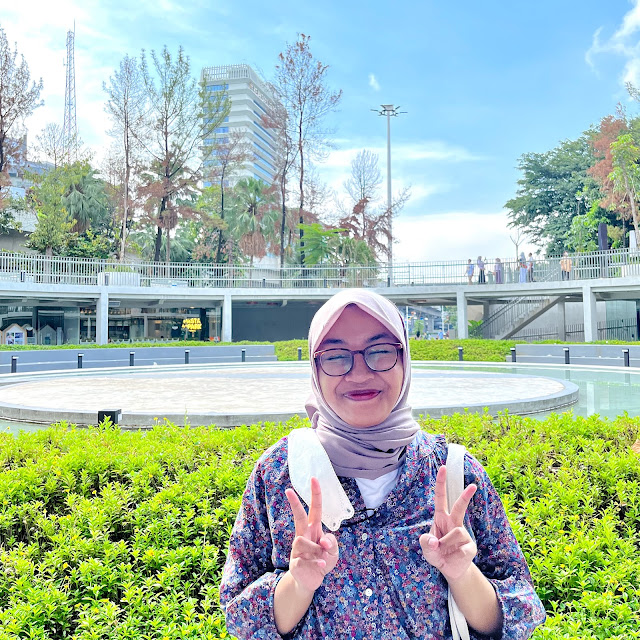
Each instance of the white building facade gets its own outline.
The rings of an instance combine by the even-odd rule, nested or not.
[[[230,111],[224,122],[215,130],[216,140],[206,140],[205,144],[217,143],[224,144],[229,141],[229,135],[235,131],[241,133],[250,147],[252,156],[246,163],[242,171],[236,172],[235,180],[244,177],[253,177],[271,185],[275,180],[277,173],[276,160],[278,144],[276,137],[265,125],[263,117],[268,116],[270,105],[275,103],[275,97],[267,84],[249,65],[243,64],[205,67],[202,71],[202,81],[209,92],[227,92],[230,102]]]

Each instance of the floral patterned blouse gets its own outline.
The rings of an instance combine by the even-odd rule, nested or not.
[[[437,470],[446,462],[447,446],[444,437],[419,432],[408,447],[405,462],[395,487],[369,519],[355,479],[339,478],[357,514],[335,533],[339,547],[339,561],[317,591],[305,616],[287,638],[386,640],[422,639],[445,640],[451,637],[447,603],[448,586],[445,578],[423,558],[418,536],[429,531],[434,511],[434,489]],[[237,638],[276,639],[283,637],[277,631],[274,616],[274,593],[276,585],[287,568],[294,535],[293,516],[284,490],[291,486],[287,463],[287,440],[286,436],[263,454],[250,476],[232,534],[220,590],[228,631]],[[475,483],[479,487],[467,510],[467,525],[472,528],[479,549],[474,562],[494,586],[503,615],[502,638],[517,640],[528,638],[545,619],[544,609],[534,590],[526,562],[510,527],[500,500],[486,473],[477,460],[467,454],[465,458],[465,485]],[[471,638],[477,639],[485,637],[470,628]]]

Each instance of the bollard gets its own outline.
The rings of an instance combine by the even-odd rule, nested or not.
[[[297,352],[298,357],[298,361],[301,361],[302,359],[302,348],[300,347],[298,347]]]
[[[458,357],[459,361],[463,361],[463,347],[458,347]]]
[[[266,286],[266,278],[263,278],[262,281],[262,287],[265,288]]]
[[[184,364],[189,364],[190,360],[190,350],[185,350],[184,357]]]
[[[516,349],[515,347],[511,347],[510,350],[512,359],[512,363],[514,363],[517,361],[516,358]]]
[[[387,277],[387,287],[391,287],[391,278],[389,277]]]
[[[570,357],[569,348],[566,347],[562,350],[564,350],[564,356],[565,364],[570,364]]]
[[[625,368],[630,366],[630,358],[629,349],[623,349],[624,364]]]
[[[82,369],[83,367],[83,353],[78,353],[77,356],[77,367],[78,369]]]
[[[327,279],[328,278],[324,277],[323,282],[323,287],[326,288],[327,288]]]
[[[135,352],[131,351],[129,354],[129,366],[134,366],[135,354]]]
[[[246,349],[242,349],[241,352],[241,361],[244,362],[246,361]]]
[[[112,425],[118,425],[121,418],[122,409],[118,409],[116,410],[98,410],[98,424],[102,424],[108,417]]]
[[[18,357],[16,356],[12,356],[11,359],[11,373],[16,373],[17,371],[17,365]]]

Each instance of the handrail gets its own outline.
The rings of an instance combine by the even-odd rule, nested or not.
[[[0,280],[15,280],[23,282],[96,285],[115,284],[144,287],[165,285],[178,287],[229,288],[263,287],[276,288],[317,287],[316,288],[463,285],[468,284],[465,260],[363,265],[346,265],[333,264],[308,266],[292,265],[283,266],[200,263],[126,262],[86,258],[76,258],[0,252]],[[621,249],[604,252],[573,254],[570,258],[572,263],[571,280],[585,280],[604,277],[615,278],[640,274],[640,253],[636,250]],[[559,281],[563,279],[560,265],[561,257],[537,258],[535,268],[536,281]],[[517,260],[503,260],[503,283],[519,284],[519,264]],[[474,286],[501,286],[492,283],[493,273],[488,268],[488,282]],[[529,283],[521,283],[524,293]]]

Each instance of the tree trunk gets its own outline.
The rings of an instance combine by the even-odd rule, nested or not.
[[[298,149],[300,157],[300,177],[299,181],[300,195],[299,218],[299,223],[302,225],[304,221],[303,217],[304,197],[303,185],[304,183],[304,165],[303,148],[302,125],[302,118],[299,122],[299,130]],[[304,235],[302,228],[300,228],[300,234],[299,232],[300,241],[301,265],[304,265],[305,260],[304,243],[303,239]]]
[[[170,230],[167,230],[166,239],[166,248],[165,261],[167,265],[170,263],[170,255],[171,245]]]
[[[162,228],[158,225],[156,235],[154,255],[154,262],[160,262],[160,256],[162,240]]]

